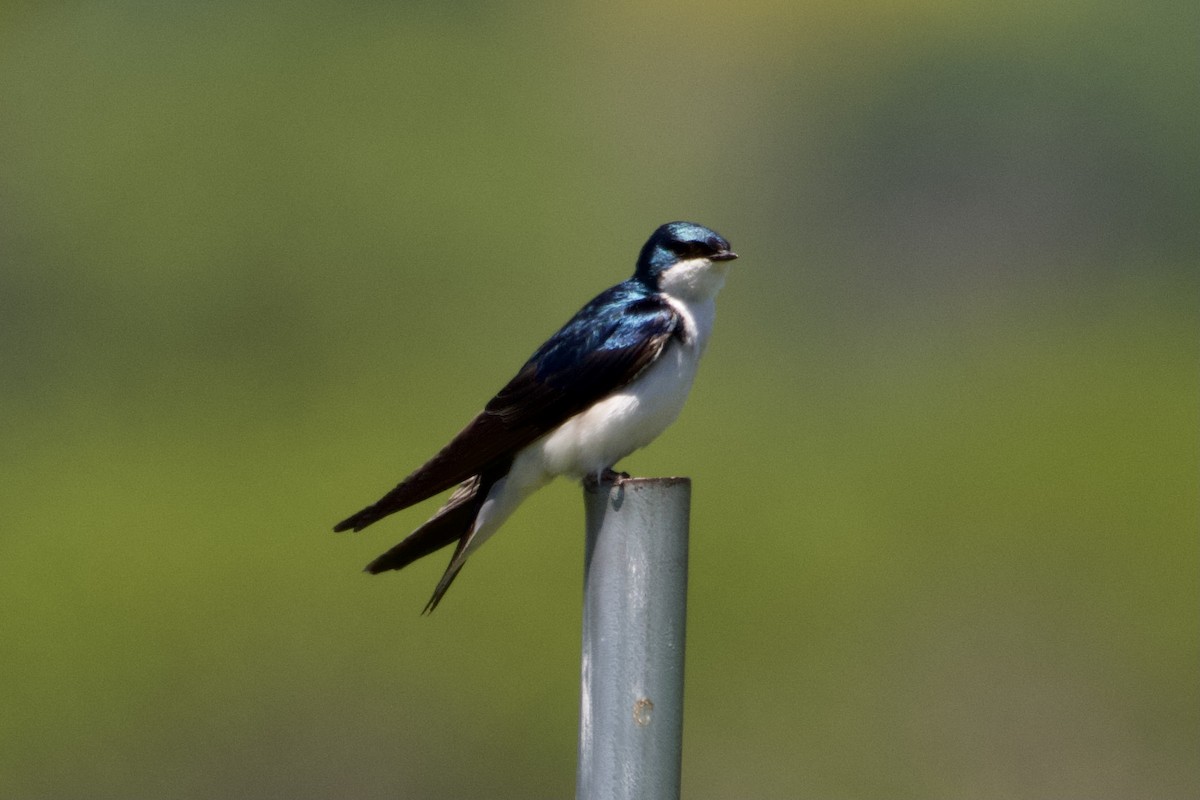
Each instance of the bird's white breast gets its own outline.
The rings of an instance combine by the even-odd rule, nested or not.
[[[522,453],[514,467],[514,472],[542,472],[545,476],[566,475],[577,478],[601,472],[632,452],[648,444],[665,430],[678,416],[690,391],[699,362],[713,325],[715,305],[712,299],[694,302],[668,298],[685,323],[683,340],[672,339],[658,359],[631,383],[570,419]]]

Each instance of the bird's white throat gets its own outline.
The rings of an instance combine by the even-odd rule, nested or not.
[[[671,297],[690,302],[694,302],[713,299],[724,285],[730,261],[713,261],[704,257],[681,260],[658,275],[658,287],[661,292]]]

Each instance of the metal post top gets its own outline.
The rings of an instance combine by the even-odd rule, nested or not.
[[[681,485],[690,486],[692,478],[684,476],[671,476],[669,477],[627,477],[607,478],[597,482],[585,482],[584,487],[588,492],[607,491],[614,487],[655,488],[668,488]]]

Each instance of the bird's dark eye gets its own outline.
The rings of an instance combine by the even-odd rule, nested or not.
[[[717,250],[707,242],[692,240],[675,242],[672,248],[674,252],[682,258],[689,258],[706,257],[712,255]]]

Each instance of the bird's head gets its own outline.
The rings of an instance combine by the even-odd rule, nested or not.
[[[723,284],[729,262],[737,258],[728,241],[709,228],[690,222],[677,221],[664,224],[655,231],[643,247],[638,258],[635,276],[653,290],[688,300],[700,300],[715,296]]]

